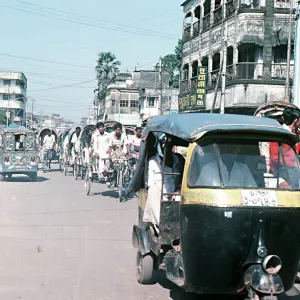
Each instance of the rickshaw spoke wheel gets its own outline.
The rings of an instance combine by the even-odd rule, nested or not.
[[[153,272],[154,270],[154,262],[153,257],[149,254],[145,255],[147,256],[142,256],[139,250],[138,249],[136,262],[137,272],[137,281],[141,284],[154,284]]]

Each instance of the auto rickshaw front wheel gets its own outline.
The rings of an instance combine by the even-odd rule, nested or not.
[[[142,256],[142,255],[138,249],[137,254],[136,262],[137,272],[137,281],[141,284],[145,284],[143,285],[150,284],[154,284],[156,283],[154,279],[154,261],[153,257],[149,254]]]

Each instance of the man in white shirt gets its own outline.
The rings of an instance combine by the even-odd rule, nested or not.
[[[239,152],[241,147],[237,145],[223,144],[218,144],[221,157],[220,166],[222,170],[223,182],[225,187],[238,187],[245,188],[258,187],[247,165],[237,161],[236,157]],[[218,163],[214,160],[203,167],[197,180],[195,185],[204,186],[216,186],[221,187],[221,177],[219,168]]]
[[[136,127],[135,131],[135,135],[133,139],[132,139],[130,143],[128,143],[128,153],[137,154],[139,152],[141,141],[142,128],[140,127]]]
[[[110,141],[109,145],[110,149],[110,154],[119,156],[120,155],[127,154],[127,140],[126,135],[121,133],[122,127],[122,125],[118,123],[115,126],[115,131],[111,137],[110,136]]]
[[[80,142],[79,138],[81,130],[81,128],[80,127],[76,127],[76,130],[72,137],[71,141],[72,153],[72,164],[74,164],[76,156],[76,154],[79,150]]]
[[[52,130],[49,130],[47,135],[44,137],[43,144],[44,152],[45,150],[49,150],[51,151],[51,155],[49,157],[49,164],[48,166],[50,170],[51,168],[51,157],[52,159],[54,145],[56,141],[55,142],[55,137],[52,133]]]
[[[103,178],[104,176],[103,174],[105,163],[106,162],[102,159],[108,159],[109,157],[109,149],[110,139],[109,135],[105,130],[104,125],[102,122],[98,122],[96,126],[96,131],[93,136],[93,149],[94,153],[93,156],[98,159],[99,159],[99,173],[100,173]]]
[[[147,201],[145,207],[143,219],[144,222],[152,224],[157,232],[160,221],[160,207],[161,203],[162,181],[162,173],[179,173],[179,165],[175,155],[172,152],[172,146],[168,147],[167,152],[167,157],[171,158],[168,162],[166,161],[164,167],[163,156],[163,149],[165,146],[164,140],[160,140],[158,143],[158,150],[156,155],[151,158],[148,163],[148,176],[147,180],[148,190]],[[171,194],[175,192],[175,176],[169,175],[164,175],[163,193],[170,194],[163,196],[163,200],[166,201],[173,199]]]

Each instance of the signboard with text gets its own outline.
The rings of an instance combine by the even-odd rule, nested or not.
[[[203,66],[198,67],[196,86],[195,89],[189,92],[182,94],[179,95],[179,111],[182,112],[193,110],[201,109],[205,109],[206,107],[206,97],[207,81],[208,75],[207,71],[207,67]]]
[[[196,106],[199,107],[205,107],[206,103],[206,97],[207,79],[207,67],[201,66],[199,67],[198,68],[197,82],[196,97]]]

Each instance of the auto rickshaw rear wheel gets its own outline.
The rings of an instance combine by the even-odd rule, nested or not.
[[[145,284],[143,285],[150,284],[155,284],[154,275],[154,261],[153,257],[149,254],[142,256],[142,255],[138,249],[137,254],[136,262],[137,272],[137,281],[141,284]]]

